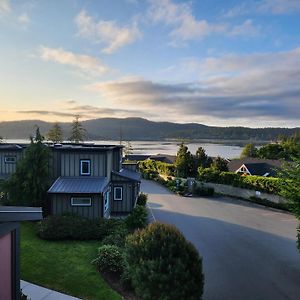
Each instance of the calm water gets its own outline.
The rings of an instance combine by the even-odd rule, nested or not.
[[[166,141],[130,141],[133,149],[133,154],[163,154],[176,155],[180,142]],[[207,155],[212,156],[220,156],[224,158],[235,158],[239,157],[241,153],[243,148],[239,146],[211,143],[200,143],[196,142],[194,143],[187,143],[187,145],[192,154],[196,154],[195,153],[198,147],[203,147],[206,151]],[[89,141],[99,144],[118,144],[118,141]],[[19,143],[27,143],[29,140],[6,140],[6,142]]]

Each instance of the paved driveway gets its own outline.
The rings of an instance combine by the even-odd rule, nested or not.
[[[184,234],[197,248],[203,257],[205,280],[204,300],[259,300],[300,299],[300,254],[296,248],[296,229],[298,222],[292,215],[242,201],[224,197],[208,198],[189,198],[176,196],[163,187],[152,181],[142,181],[142,191],[149,193],[149,204],[156,220],[172,224],[178,227]]]

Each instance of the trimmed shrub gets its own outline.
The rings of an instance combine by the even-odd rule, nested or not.
[[[251,189],[272,194],[280,194],[280,184],[282,179],[278,178],[271,177],[257,176],[242,176],[236,173],[230,172],[220,172],[210,168],[203,169],[199,168],[198,171],[198,178],[200,181],[231,185],[237,187]]]
[[[144,160],[139,163],[139,169],[142,174],[146,173],[150,174],[155,177],[156,176],[152,174],[158,174],[158,173],[170,176],[174,176],[175,174],[175,166],[174,164],[170,164],[158,161],[150,160]]]
[[[148,213],[146,207],[139,205],[137,205],[125,220],[126,225],[129,230],[134,230],[139,228],[143,228],[147,225],[147,221]]]
[[[113,233],[107,236],[103,239],[101,244],[104,245],[114,245],[120,248],[123,248],[125,245],[125,239],[129,232],[126,226],[120,226],[120,227],[116,229]]]
[[[122,251],[121,253],[120,248],[114,245],[102,245],[98,250],[98,255],[96,259],[91,262],[96,265],[98,269],[102,272],[118,273],[119,274],[123,271],[123,267],[124,263]]]
[[[140,193],[137,200],[137,205],[146,206],[148,197],[148,195],[144,193]]]
[[[173,226],[155,222],[146,227],[145,229],[136,231],[135,233],[127,237],[126,242],[125,252],[127,279],[129,279],[137,295],[146,300],[158,299],[171,300],[183,300],[181,299],[200,300],[203,292],[204,277],[202,270],[202,260],[198,252],[192,244],[186,240],[182,234]]]
[[[39,222],[38,229],[38,236],[43,239],[52,240],[83,240],[102,239],[106,236],[111,234],[119,227],[120,227],[123,221],[115,219],[98,219],[92,220],[75,215],[66,214],[68,215],[56,216],[51,216]]]

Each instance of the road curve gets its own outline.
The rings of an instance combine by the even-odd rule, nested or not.
[[[300,254],[296,248],[296,229],[298,222],[292,215],[254,204],[225,197],[205,198],[194,198],[180,197],[171,193],[162,186],[152,181],[143,180],[142,185],[142,191],[149,194],[149,205],[155,219],[167,223],[173,224],[182,231],[185,236],[196,246],[203,258],[203,264],[205,276],[204,300],[300,300]]]

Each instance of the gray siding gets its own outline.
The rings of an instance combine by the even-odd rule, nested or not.
[[[87,195],[79,194],[54,194],[49,196],[51,203],[51,213],[54,215],[61,215],[66,212],[77,214],[86,218],[93,219],[102,217],[103,209],[103,199],[101,194],[85,194]],[[92,201],[92,206],[71,206],[71,197],[90,197]]]
[[[135,205],[137,194],[138,196],[138,183],[134,181],[130,181],[127,179],[123,177],[113,174],[112,177],[112,183],[111,204],[111,212],[114,213],[127,213],[131,212]],[[114,200],[114,187],[122,187],[123,196],[122,200]]]
[[[9,175],[15,172],[17,163],[22,157],[23,155],[21,151],[0,151],[0,174],[5,174]],[[16,157],[16,163],[5,163],[5,157],[7,156],[12,156]]]
[[[107,176],[107,167],[106,152],[87,152],[81,151],[83,152],[61,152],[61,156],[60,161],[61,161],[60,172],[60,176],[80,176],[80,159],[89,159],[91,162],[91,176]]]
[[[118,173],[121,169],[121,167],[122,161],[121,163],[122,155],[122,149],[121,149],[118,148],[113,150],[113,171],[117,171]]]

